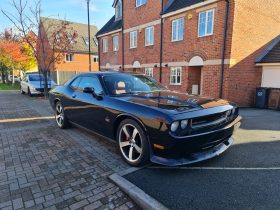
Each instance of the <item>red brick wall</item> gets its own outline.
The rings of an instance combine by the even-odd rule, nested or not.
[[[122,64],[122,33],[120,32],[117,33],[108,35],[109,36],[105,36],[98,39],[99,40],[100,50],[100,65],[102,66],[106,66],[107,63],[110,63],[110,65],[116,65],[121,66]],[[113,37],[115,36],[118,35],[119,37],[119,50],[115,52],[113,50]],[[102,40],[103,39],[106,38],[108,39],[108,52],[104,53],[103,51]],[[101,70],[105,70],[103,69],[101,68]],[[116,69],[114,70],[118,70],[120,69]]]
[[[201,56],[204,60],[221,59],[223,38],[224,30],[225,2],[221,0],[214,9],[215,9],[214,31],[213,35],[205,37],[198,37],[198,21],[199,13],[195,9],[182,13],[177,16],[173,16],[165,19],[164,22],[164,39],[163,45],[164,51],[163,62],[182,61],[189,61],[193,56],[197,55]],[[175,42],[171,42],[171,34],[172,20],[182,17],[184,17],[185,26],[184,37],[184,41]],[[227,58],[229,58],[229,53],[227,53]]]
[[[255,61],[257,57],[267,45],[273,39],[280,34],[280,1],[272,0],[254,0],[250,1],[244,0],[236,0],[234,4],[235,12],[233,23],[232,39],[230,41],[232,45],[231,54],[231,58],[235,60],[226,73],[225,84],[225,97],[243,106],[254,105],[256,87],[260,86],[262,73],[261,68],[255,66]]]

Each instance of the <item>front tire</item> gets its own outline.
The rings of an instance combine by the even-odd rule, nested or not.
[[[22,88],[22,85],[20,89],[21,94],[23,94],[24,96],[25,93]]]
[[[33,97],[33,94],[31,92],[29,86],[28,89],[28,95],[31,97]]]
[[[68,120],[66,115],[65,114],[64,109],[61,103],[62,102],[58,102],[56,103],[55,112],[55,116],[56,122],[59,128],[64,129],[66,129],[70,127],[70,124]]]
[[[141,126],[134,120],[130,119],[125,119],[127,120],[122,121],[117,131],[117,136],[116,136],[118,143],[120,152],[123,158],[129,165],[134,166],[140,166],[146,164],[149,160],[150,155],[149,152],[149,146],[147,138],[145,133]]]

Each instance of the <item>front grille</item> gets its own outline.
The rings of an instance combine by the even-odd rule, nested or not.
[[[224,113],[219,113],[211,115],[201,117],[192,119],[191,122],[190,126],[191,128],[191,132],[192,134],[196,134],[213,130],[213,129],[217,129],[225,125],[229,122],[229,118],[227,117],[226,112],[222,112]]]

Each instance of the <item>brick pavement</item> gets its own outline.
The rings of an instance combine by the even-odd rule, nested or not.
[[[76,128],[65,130],[61,130],[56,127],[54,120],[37,120],[24,122],[0,123],[0,209],[116,209],[138,209],[138,207],[116,186],[108,179],[108,176],[115,172],[121,171],[130,168],[121,159],[117,152],[115,144]],[[17,92],[8,92],[2,91],[0,94],[0,119],[9,119],[33,117],[48,116],[52,115],[52,111],[47,101],[39,97],[31,98],[21,95]]]

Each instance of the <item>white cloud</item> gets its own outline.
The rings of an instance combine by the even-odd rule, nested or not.
[[[87,0],[69,0],[69,3],[77,5],[81,5],[85,8],[87,8]],[[99,11],[98,10],[96,6],[95,0],[90,0],[89,10],[92,11],[97,12],[95,11]]]

